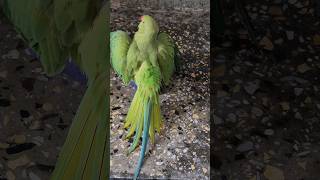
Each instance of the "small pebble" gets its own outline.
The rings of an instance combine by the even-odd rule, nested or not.
[[[270,129],[266,129],[264,132],[265,135],[272,136],[274,134],[274,130]]]
[[[32,172],[29,172],[29,174],[30,180],[41,180],[41,178],[39,176]]]
[[[7,180],[15,180],[16,178],[13,172],[11,171],[7,171],[6,174]]]
[[[30,161],[30,159],[25,155],[23,155],[18,158],[13,160],[9,160],[7,164],[9,168],[14,170],[15,169],[18,167],[27,165]]]
[[[251,141],[247,141],[239,145],[236,149],[237,151],[241,152],[245,152],[253,149],[253,143]]]

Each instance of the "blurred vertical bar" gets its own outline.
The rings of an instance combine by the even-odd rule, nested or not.
[[[214,0],[213,3],[213,8],[212,6],[213,12],[212,11],[213,19],[213,30],[212,28],[213,34],[213,41],[214,45],[218,45],[216,44],[219,43],[220,39],[223,35],[224,31],[224,26],[225,26],[224,22],[224,18],[223,13],[221,2],[220,0]]]
[[[221,26],[221,22],[223,22],[223,18],[221,8],[220,0],[213,0],[213,1],[211,5],[213,6],[209,8],[213,11],[210,14],[210,62],[209,66],[210,70],[210,89],[209,87],[210,95],[210,146],[210,179],[214,178],[213,177],[213,169],[215,163],[213,154],[214,140],[214,96],[215,92],[214,87],[214,57],[214,50],[216,46],[216,40],[217,34],[221,34],[221,31],[223,31],[223,26]],[[211,24],[211,19],[213,22],[213,24]]]

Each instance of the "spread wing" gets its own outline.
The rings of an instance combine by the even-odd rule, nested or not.
[[[48,0],[31,0],[27,1],[17,0],[5,0],[4,3],[4,11],[9,19],[13,22],[17,29],[29,43],[32,48],[36,51],[40,57],[43,66],[46,73],[51,76],[57,74],[63,70],[65,61],[68,55],[67,51],[61,45],[56,34],[57,31],[53,22],[52,17],[52,13],[50,10],[53,6],[52,2]]]
[[[176,47],[173,41],[168,34],[167,34],[163,32],[161,34],[160,32],[157,39],[158,49],[158,61],[163,78],[163,82],[167,85],[169,84],[171,76],[172,76],[176,68],[175,65],[175,61]]]
[[[126,32],[118,30],[119,31],[111,32],[110,35],[110,40],[111,60],[111,64],[114,70],[122,79],[125,83],[128,83],[129,76],[126,69],[127,67],[127,55],[131,40],[129,36]]]

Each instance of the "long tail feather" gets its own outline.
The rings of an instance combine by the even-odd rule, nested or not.
[[[139,70],[135,76],[135,81],[137,84],[137,90],[135,94],[127,115],[126,120],[125,127],[130,127],[127,138],[130,138],[135,132],[134,140],[129,149],[128,154],[135,150],[139,143],[140,138],[142,135],[142,145],[139,158],[137,167],[134,174],[134,178],[135,180],[138,176],[141,168],[143,164],[143,161],[148,141],[149,135],[152,143],[154,143],[155,139],[155,131],[160,132],[161,120],[162,120],[161,116],[159,98],[159,91],[161,82],[160,69],[156,67],[146,61],[142,63],[142,64]]]
[[[106,92],[107,88],[105,81],[106,79],[106,74],[101,74],[90,84],[81,102],[80,106],[71,126],[65,143],[61,151],[54,171],[51,177],[51,180],[62,180],[77,179],[81,180],[90,179],[100,180],[108,178],[108,167],[106,166],[109,149],[107,147],[109,139],[108,136],[108,117]]]
[[[150,124],[151,111],[152,107],[152,103],[150,99],[149,100],[147,104],[147,107],[144,112],[144,127],[142,141],[142,145],[140,153],[140,155],[137,167],[134,174],[134,180],[136,180],[138,178],[143,162],[147,145],[148,141],[148,135]]]
[[[137,146],[142,133],[142,129],[144,128],[143,126],[143,122],[141,121],[136,122],[138,123],[137,127],[136,128],[136,132],[137,132],[134,137],[134,140],[129,150],[129,154],[134,151]]]

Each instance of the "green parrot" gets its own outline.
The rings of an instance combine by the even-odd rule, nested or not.
[[[1,3],[6,15],[15,26],[17,30],[39,56],[45,72],[50,76],[60,73],[64,69],[66,61],[71,58],[85,74],[87,78],[87,89],[74,118],[65,142],[60,153],[54,170],[51,176],[51,180],[104,180],[109,178],[109,98],[108,94],[109,86],[109,7],[109,1],[103,3],[101,0],[6,0]]]
[[[140,21],[137,32],[134,35],[132,41],[126,32],[118,30],[110,33],[111,64],[114,70],[121,78],[125,85],[132,81],[138,86],[126,117],[124,128],[130,127],[126,138],[130,138],[135,133],[134,139],[129,149],[128,154],[134,151],[138,144],[141,136],[142,136],[142,145],[137,167],[134,173],[134,180],[138,177],[142,166],[149,135],[152,143],[154,144],[155,138],[155,131],[160,132],[162,124],[162,118],[160,108],[159,92],[162,84],[168,85],[172,76],[176,69],[177,55],[178,50],[175,44],[168,34],[159,31],[159,27],[155,20],[149,15],[140,16]]]

